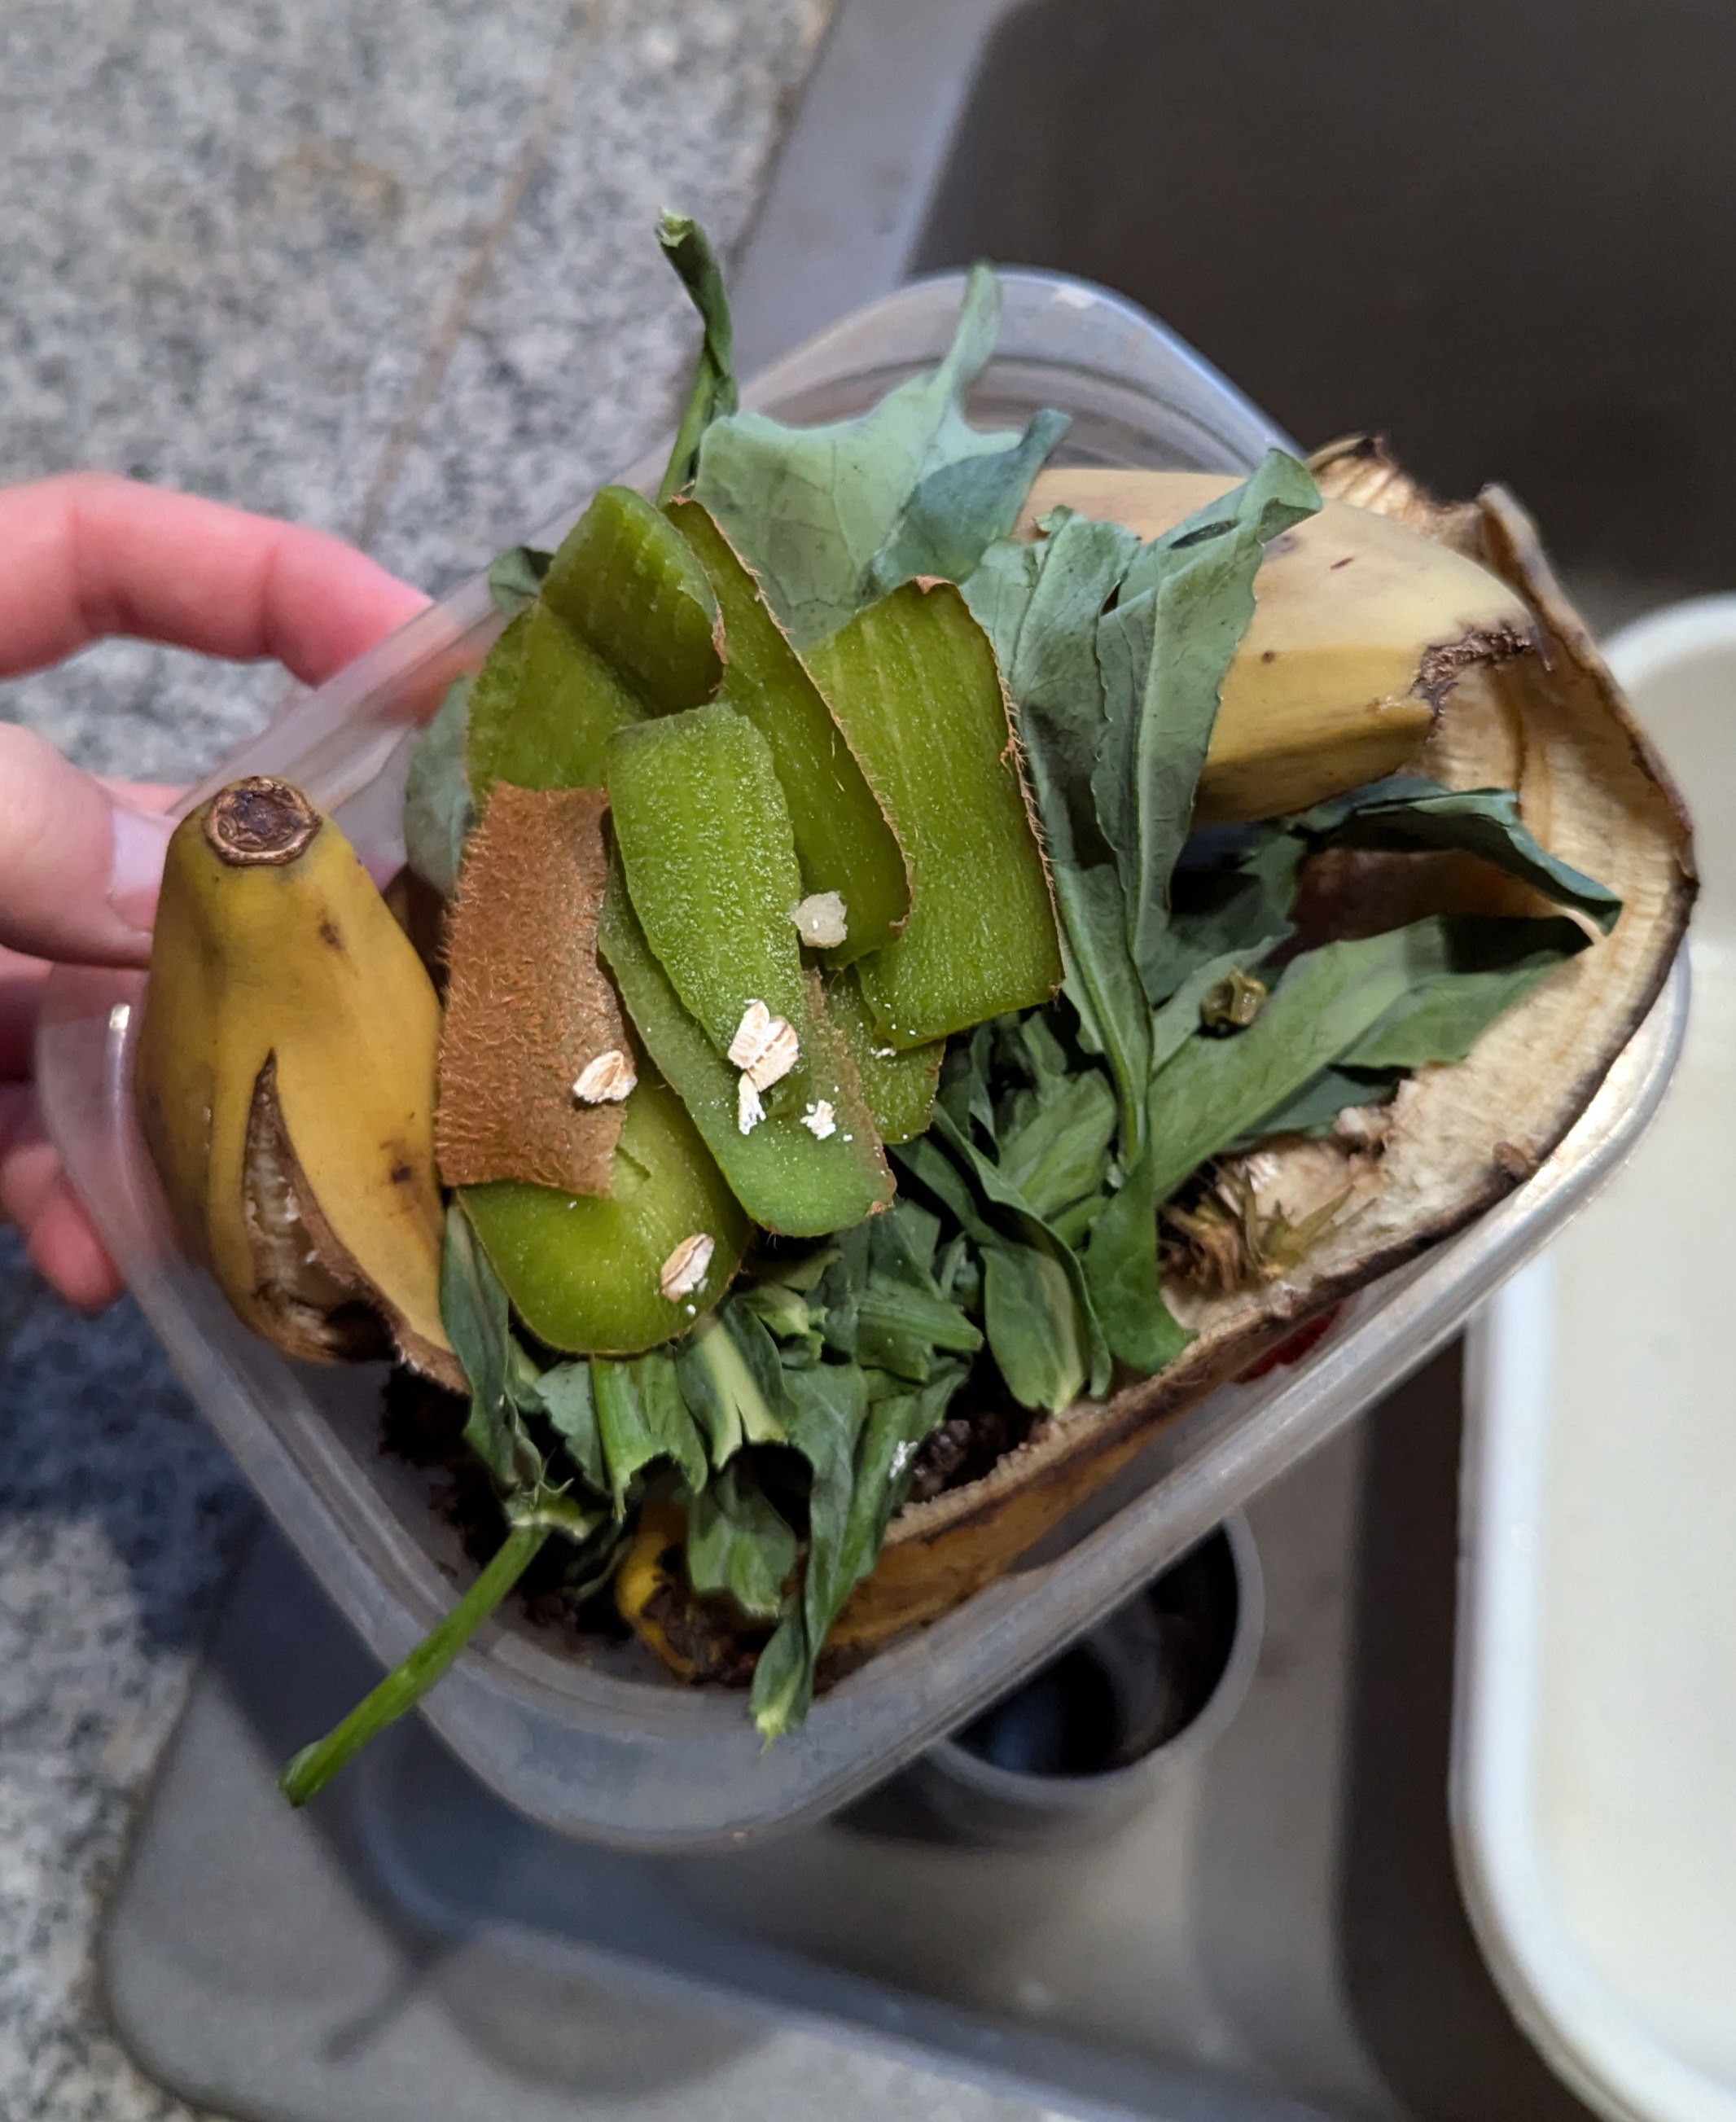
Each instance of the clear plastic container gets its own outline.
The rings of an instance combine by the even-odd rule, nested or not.
[[[561,1830],[642,1849],[700,1850],[820,1816],[854,1798],[968,1718],[1181,1554],[1228,1512],[1401,1377],[1561,1223],[1642,1130],[1661,1095],[1682,1035],[1686,989],[1677,978],[1556,1156],[1470,1231],[1360,1294],[1308,1359],[1251,1385],[1228,1387],[1160,1430],[1143,1455],[1010,1575],[919,1634],[889,1648],[818,1701],[801,1732],[762,1749],[739,1694],[689,1687],[648,1674],[636,1650],[584,1655],[508,1615],[484,1634],[429,1697],[424,1713],[469,1768],[515,1807]],[[379,1369],[301,1367],[250,1334],[176,1246],[132,1115],[129,1070],[139,975],[66,968],[49,982],[38,1059],[48,1123],[70,1171],[176,1368],[266,1505],[352,1624],[382,1660],[396,1661],[447,1609],[468,1570],[421,1477],[379,1451]],[[1282,436],[1224,380],[1149,316],[1104,291],[1056,275],[1007,273],[1001,348],[972,402],[975,418],[1011,424],[1048,404],[1074,416],[1064,453],[1076,460],[1242,471]],[[335,813],[377,876],[402,859],[398,811],[408,751],[452,675],[478,663],[498,624],[480,579],[418,618],[241,750],[207,786],[255,772],[287,776]],[[846,318],[761,376],[746,396],[788,417],[818,419],[860,409],[945,347],[962,285],[950,274],[914,284]]]

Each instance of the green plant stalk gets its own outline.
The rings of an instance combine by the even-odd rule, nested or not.
[[[718,262],[704,229],[694,220],[665,210],[660,214],[657,239],[700,315],[704,334],[692,383],[656,500],[660,507],[683,490],[693,479],[700,437],[713,418],[736,412],[738,402],[733,367],[732,321]]]
[[[470,1588],[423,1641],[325,1736],[299,1750],[283,1768],[278,1779],[280,1791],[293,1807],[303,1806],[381,1731],[412,1707],[443,1676],[475,1631],[515,1587],[550,1535],[547,1524],[527,1524],[515,1526]]]

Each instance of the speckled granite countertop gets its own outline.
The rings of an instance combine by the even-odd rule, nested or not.
[[[649,236],[659,204],[699,212],[726,244],[738,240],[826,12],[826,0],[305,0],[190,7],[171,0],[13,0],[0,14],[0,480],[95,464],[311,522],[350,536],[437,593],[635,455],[669,415],[688,344],[681,300]],[[156,2122],[189,2112],[140,2079],[102,2027],[90,1951],[100,1900],[251,1509],[220,1449],[179,1391],[131,1306],[88,1322],[57,1303],[0,1233],[0,2114],[9,2122]],[[212,764],[285,698],[283,675],[114,643],[58,671],[0,688],[0,714],[34,725],[92,768],[138,775],[189,777]]]

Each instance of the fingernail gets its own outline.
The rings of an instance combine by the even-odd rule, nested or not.
[[[175,821],[159,814],[143,813],[117,805],[112,807],[113,854],[109,900],[123,923],[139,932],[148,932],[152,924],[168,843],[175,828]]]

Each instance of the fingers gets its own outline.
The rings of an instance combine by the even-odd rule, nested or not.
[[[28,1079],[32,1071],[34,1039],[42,988],[49,970],[44,962],[0,949],[0,1083]]]
[[[43,739],[14,724],[0,724],[0,947],[32,957],[120,965],[142,964],[148,958],[149,930],[171,823],[160,814],[115,799],[103,783],[73,767]]]
[[[277,659],[305,682],[319,682],[423,608],[428,600],[349,546],[317,532],[105,474],[82,472],[0,491],[0,549],[7,558],[0,581],[0,677],[52,664],[91,641],[114,633],[161,641],[232,660]]]
[[[16,1222],[26,1232],[31,1263],[47,1281],[74,1305],[88,1311],[101,1310],[121,1293],[122,1281],[88,1217],[73,1192],[42,1129],[33,1095],[26,1085],[0,1082],[0,1219]]]

